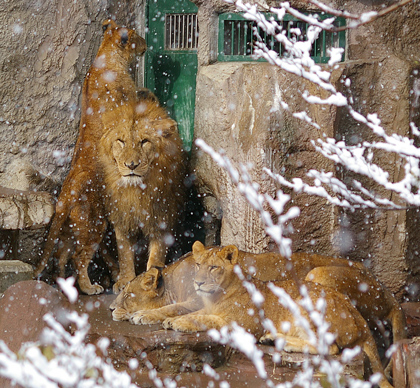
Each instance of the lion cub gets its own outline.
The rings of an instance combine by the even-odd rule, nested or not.
[[[249,292],[237,274],[234,269],[238,262],[238,249],[228,249],[224,248],[224,255],[200,256],[195,256],[196,270],[194,284],[197,294],[203,299],[204,309],[180,317],[168,318],[163,322],[164,328],[187,332],[205,331],[212,328],[219,329],[235,322],[262,341],[281,337],[285,342],[284,350],[290,352],[309,352],[316,355],[319,351],[309,340],[307,332],[300,326],[295,323],[294,317],[290,310],[281,305],[277,296],[272,292],[270,284],[256,280],[252,282],[263,298],[261,305],[256,306]],[[360,346],[369,358],[373,372],[382,373],[381,388],[392,387],[384,377],[383,370],[374,340],[365,321],[346,296],[327,287],[323,288],[313,283],[304,282],[314,306],[320,298],[324,298],[326,302],[325,320],[331,325],[329,331],[335,335],[335,341],[329,348],[329,354],[337,354],[341,349]],[[290,280],[271,283],[287,292],[293,300],[298,301],[302,298],[296,283]],[[262,316],[271,320],[276,330],[275,337],[264,329],[260,317],[259,310],[264,312]],[[300,313],[310,321],[308,314],[300,305]],[[290,322],[290,327],[286,328],[285,322]]]
[[[42,257],[35,271],[36,278],[44,269],[56,246],[58,246],[55,256],[59,258],[60,274],[64,276],[64,267],[71,256],[74,261],[78,276],[78,283],[83,293],[96,294],[103,292],[101,285],[92,285],[87,272],[89,263],[102,240],[107,224],[102,200],[98,190],[101,186],[97,165],[99,141],[104,132],[102,118],[103,113],[110,111],[126,103],[130,103],[136,99],[136,87],[129,71],[129,66],[136,56],[144,53],[146,49],[145,40],[137,35],[134,30],[117,26],[110,18],[103,23],[104,36],[96,57],[86,76],[83,86],[81,116],[78,139],[75,148],[69,173],[64,182],[56,206],[56,211],[46,241]]]

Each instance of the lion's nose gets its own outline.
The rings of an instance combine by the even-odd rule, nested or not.
[[[196,282],[198,281],[195,282],[198,287],[202,287],[200,286],[204,284],[204,282]]]
[[[126,163],[125,164],[126,167],[132,170],[133,170],[140,164],[138,163],[134,163],[134,161],[130,161],[132,162],[130,164]]]

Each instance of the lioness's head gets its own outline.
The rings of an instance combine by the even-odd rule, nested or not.
[[[146,181],[156,189],[170,178],[174,170],[179,167],[182,153],[182,145],[178,134],[176,122],[168,117],[167,113],[154,101],[150,99],[141,101],[134,106],[125,105],[103,115],[103,120],[106,131],[100,142],[100,151],[102,162],[106,169],[108,176],[112,175],[112,181],[121,187],[135,186],[146,189]]]
[[[104,37],[98,53],[103,53],[101,52],[110,50],[117,51],[126,61],[131,62],[134,58],[135,55],[141,55],[145,52],[147,47],[146,42],[142,37],[138,36],[134,30],[118,26],[112,19],[108,19],[103,22]]]
[[[231,245],[221,248],[219,247],[205,248],[201,242],[197,241],[193,245],[193,255],[195,262],[196,269],[194,283],[194,287],[198,295],[207,298],[217,297],[221,293],[228,287],[232,280],[238,278],[234,271],[234,267],[238,262],[239,252],[237,246]]]
[[[110,306],[112,312],[113,320],[119,321],[124,320],[128,320],[133,313],[140,310],[158,307],[158,302],[161,298],[164,292],[164,288],[163,277],[159,270],[155,268],[151,268],[150,270],[141,274],[128,283],[124,289],[120,293]]]

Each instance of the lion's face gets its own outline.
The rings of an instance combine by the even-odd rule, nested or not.
[[[156,147],[155,140],[148,131],[143,132],[130,132],[115,134],[117,138],[112,139],[111,150],[112,157],[115,161],[118,171],[121,177],[120,185],[125,186],[140,186],[143,184],[143,180],[149,172],[155,159]]]
[[[194,287],[198,295],[207,298],[216,297],[221,293],[223,293],[230,284],[232,279],[237,276],[234,272],[234,267],[238,261],[238,248],[232,245],[222,248],[211,248],[207,249],[198,241],[193,244],[193,254],[195,262],[195,266],[196,270],[195,274]]]
[[[119,27],[112,19],[108,19],[103,22],[104,36],[102,45],[111,47],[118,50],[119,54],[128,62],[132,61],[136,55],[141,55],[147,50],[146,41],[142,37],[138,36],[134,30],[123,27]]]
[[[155,268],[151,268],[150,270],[141,274],[128,283],[126,287],[120,293],[110,306],[112,313],[113,319],[117,321],[128,320],[133,313],[140,310],[152,308],[155,308],[164,293],[164,285],[161,273]]]
[[[139,114],[138,110],[145,108],[139,103],[134,108],[129,106],[121,107],[118,112],[120,113],[118,121],[112,123],[110,127],[105,124],[107,131],[101,140],[102,149],[101,154],[107,159],[104,163],[110,169],[119,187],[137,186],[145,190],[146,182],[150,182],[149,176],[157,176],[154,172],[161,172],[163,158],[167,158],[180,151],[180,145],[176,122],[167,117],[153,117]],[[144,102],[145,106],[156,105],[153,101]]]

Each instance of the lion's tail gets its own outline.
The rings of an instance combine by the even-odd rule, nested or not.
[[[392,388],[394,387],[390,384],[385,376],[385,374],[378,352],[376,345],[372,336],[367,329],[368,334],[362,346],[364,352],[367,356],[370,362],[372,371],[374,373],[378,373],[382,375],[382,378],[378,385],[381,388]]]
[[[42,272],[45,268],[52,254],[63,227],[64,224],[68,217],[70,209],[68,205],[64,211],[59,213],[55,213],[44,247],[41,259],[34,272],[34,276],[35,278],[39,277]]]
[[[81,185],[74,185],[75,180],[72,179],[74,174],[70,171],[63,184],[62,189],[56,204],[60,204],[61,209],[57,213],[57,206],[53,219],[46,241],[41,259],[34,272],[34,277],[37,278],[46,267],[56,245],[61,233],[63,232],[63,228],[65,223],[68,219],[72,208],[71,204],[81,191]]]
[[[390,291],[385,287],[385,296],[388,301],[388,304],[392,306],[392,308],[387,318],[391,323],[392,327],[393,339],[393,343],[403,339],[407,338],[407,329],[406,320],[404,312],[402,308],[396,299]]]

